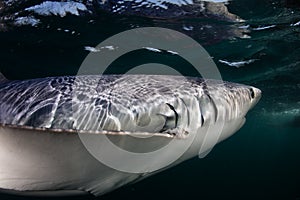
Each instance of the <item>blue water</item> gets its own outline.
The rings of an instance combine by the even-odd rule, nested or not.
[[[202,44],[213,58],[219,69],[224,80],[252,85],[261,89],[263,96],[258,105],[248,113],[246,123],[242,129],[229,139],[216,146],[212,152],[204,159],[195,158],[135,184],[127,186],[100,197],[99,199],[206,199],[267,199],[300,200],[300,58],[300,23],[300,10],[299,3],[290,1],[260,0],[240,0],[231,2],[228,6],[229,10],[247,21],[243,23],[234,23],[205,18],[198,19],[192,17],[174,20],[152,19],[133,16],[118,16],[99,11],[96,16],[41,17],[42,23],[35,27],[28,26],[10,27],[0,33],[0,64],[1,72],[11,79],[23,79],[39,77],[66,75],[74,75],[89,52],[85,50],[86,46],[94,47],[107,38],[122,31],[137,27],[155,26],[169,28],[185,33]],[[179,58],[153,52],[142,51],[126,56],[113,64],[110,73],[121,73],[125,69],[155,60],[179,69],[184,68],[186,63]],[[0,195],[0,199],[29,199],[4,195]],[[246,62],[250,62],[233,67],[234,62]],[[188,70],[184,73],[192,76],[194,72]],[[191,31],[183,27],[194,27]],[[250,37],[240,38],[244,34]],[[90,199],[85,197],[80,199]]]

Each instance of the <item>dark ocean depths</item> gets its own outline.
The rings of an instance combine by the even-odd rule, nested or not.
[[[100,11],[95,15],[88,15],[79,17],[68,15],[62,18],[58,16],[49,16],[41,17],[43,22],[35,26],[11,26],[0,32],[0,61],[1,72],[11,79],[23,79],[39,77],[66,75],[75,75],[82,62],[89,52],[85,47],[94,47],[107,38],[117,33],[137,27],[162,27],[174,29],[190,36],[201,44],[213,58],[219,69],[224,80],[252,85],[261,89],[263,94],[262,98],[256,107],[248,113],[245,125],[233,136],[215,147],[211,153],[203,159],[195,158],[137,183],[123,187],[117,190],[98,198],[103,200],[120,199],[199,199],[206,200],[227,199],[300,200],[300,6],[298,1],[260,0],[236,0],[229,3],[228,7],[231,12],[243,18],[246,22],[238,23],[226,22],[221,20],[208,18],[158,19],[152,19],[140,17],[114,15]],[[124,56],[113,64],[111,73],[122,73],[124,69],[153,61],[163,63],[179,69],[185,69],[185,63],[179,58],[152,51],[140,51]],[[0,199],[38,199],[36,198],[25,198],[1,194]],[[68,199],[94,199],[87,197],[73,197]],[[193,71],[185,70],[184,74],[193,76]]]

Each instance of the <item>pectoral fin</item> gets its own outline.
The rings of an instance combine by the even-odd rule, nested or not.
[[[213,148],[211,148],[199,154],[198,157],[201,159],[205,157],[211,152]]]

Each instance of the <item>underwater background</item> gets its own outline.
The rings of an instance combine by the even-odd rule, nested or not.
[[[179,31],[188,35],[200,43],[209,53],[217,65],[224,80],[252,85],[262,90],[262,97],[259,103],[247,115],[245,125],[234,135],[225,141],[217,145],[209,155],[203,159],[195,158],[134,184],[126,186],[98,198],[103,200],[120,199],[203,199],[207,200],[224,199],[265,199],[300,200],[300,5],[299,1],[261,0],[236,0],[229,3],[228,8],[230,12],[235,14],[246,21],[237,23],[211,18],[196,18],[190,17],[175,19],[160,19],[112,14],[98,10],[95,15],[86,15],[80,16],[68,15],[64,17],[56,16],[43,16],[39,18],[43,21],[36,24],[10,26],[6,27],[0,23],[0,65],[1,72],[10,79],[25,79],[50,76],[75,75],[85,57],[100,43],[109,37],[126,30],[139,27],[164,27]],[[114,62],[107,73],[123,73],[132,67],[151,62],[156,62],[165,64],[181,71],[186,75],[193,76],[194,71],[184,66],[188,64],[178,57],[160,52],[143,50],[130,53]],[[0,199],[37,199],[39,198],[19,197],[0,194]],[[94,199],[89,197],[71,197],[66,199]]]

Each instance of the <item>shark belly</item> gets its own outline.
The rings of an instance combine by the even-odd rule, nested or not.
[[[63,133],[54,133],[41,132],[33,130],[21,130],[4,127],[0,127],[0,188],[9,193],[33,196],[49,196],[80,195],[90,193],[97,196],[115,189],[127,183],[135,180],[141,176],[140,174],[133,174],[118,171],[108,167],[95,159],[86,149],[82,144],[77,134]],[[119,137],[127,137],[125,136],[116,136]]]

